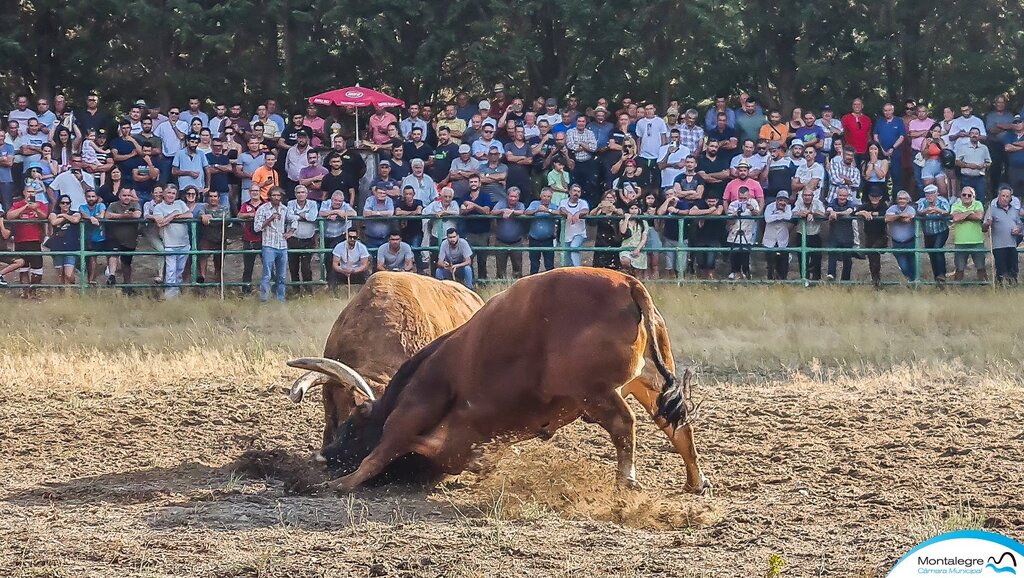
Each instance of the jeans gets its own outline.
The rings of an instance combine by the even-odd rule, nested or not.
[[[312,253],[290,253],[288,257],[290,275],[291,281],[311,282],[313,280],[311,267]],[[293,237],[287,240],[289,249],[310,249],[314,248],[316,241],[314,237],[303,239]],[[312,293],[312,285],[301,285],[298,291]]]
[[[843,267],[841,281],[850,281],[852,270],[852,251],[853,245],[843,241],[833,242],[832,247],[838,249],[847,249],[842,254],[830,252],[828,256],[828,274],[834,278],[836,277],[838,267],[837,266],[841,260]]]
[[[287,249],[279,249],[263,246],[262,251],[263,270],[260,287],[260,302],[268,302],[272,276],[275,282],[275,296],[278,301],[284,301],[286,292],[285,280],[287,273],[287,264],[288,258]]]
[[[902,158],[903,152],[901,146],[894,149],[892,156],[889,159],[890,168],[889,169],[889,174],[892,180],[893,189],[893,195],[903,189],[902,176]]]
[[[1010,281],[1015,283],[1017,281],[1019,262],[1016,247],[1005,247],[1003,248],[995,248],[992,250],[997,281]]]
[[[677,255],[680,265],[679,270],[685,269],[687,261],[687,255],[686,251],[669,251],[662,253],[664,260],[664,266],[666,271],[674,271],[676,268]],[[688,242],[685,238],[682,242],[671,239],[663,236],[662,241],[663,248],[684,248],[688,247]]]
[[[700,251],[693,253],[694,257],[695,266],[705,273],[715,271],[717,252],[713,251]],[[696,248],[706,248],[721,247],[719,243],[711,241],[709,242],[695,241],[692,246]]]
[[[569,247],[576,249],[582,247],[586,239],[585,235],[575,235],[569,242]],[[572,266],[577,267],[582,266],[581,252],[577,251],[569,252],[569,259]]]
[[[512,274],[512,278],[518,278],[522,276],[522,252],[518,250],[500,251],[495,254],[497,269],[495,276],[497,278],[506,278],[505,275],[508,264],[511,263]],[[520,243],[507,244],[497,240],[497,245],[503,247],[516,247],[520,245]]]
[[[4,210],[9,210],[13,201],[15,186],[15,182],[0,182],[0,206],[2,206]]]
[[[917,257],[916,253],[907,253],[895,252],[894,255],[901,272],[905,275],[908,280],[914,280],[917,266]],[[892,249],[911,249],[915,248],[915,239],[905,241],[892,241]]]
[[[472,289],[474,288],[472,266],[459,267],[456,271],[456,278],[459,278],[467,288]],[[447,269],[438,267],[435,272],[435,278],[442,280],[451,280],[452,278],[451,272]]]
[[[180,247],[164,247],[164,251],[168,253],[175,252],[180,252],[183,254],[169,254],[165,256],[165,283],[168,287],[165,291],[165,297],[170,298],[176,297],[180,295],[180,286],[188,255],[183,253],[189,250],[189,246],[182,246]]]
[[[929,252],[928,255],[934,278],[937,279],[944,278],[947,273],[947,266],[944,252]],[[948,239],[949,234],[949,230],[947,229],[935,234],[924,233],[924,247],[930,249],[940,249],[944,247]]]
[[[541,258],[543,258],[545,271],[554,269],[554,252],[550,251],[529,251],[530,271],[531,275],[539,273]],[[529,248],[542,248],[540,247],[550,248],[554,248],[554,239],[540,241],[529,237]]]
[[[961,187],[969,186],[975,189],[976,195],[976,200],[981,201],[985,201],[987,184],[985,175],[974,176],[963,174],[961,176]]]
[[[246,285],[242,287],[245,294],[251,292],[251,284],[257,253],[247,253],[243,255],[243,265],[242,282]],[[245,241],[243,244],[243,249],[248,250],[261,250],[262,246],[260,242],[251,242]]]

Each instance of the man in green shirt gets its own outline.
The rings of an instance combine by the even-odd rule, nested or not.
[[[952,226],[954,237],[954,244],[956,251],[954,258],[955,272],[954,281],[962,281],[969,256],[973,260],[977,273],[978,280],[983,281],[988,280],[985,264],[987,250],[985,246],[985,238],[982,228],[982,223],[984,215],[984,205],[976,199],[976,191],[971,187],[964,187],[958,200],[951,206]]]

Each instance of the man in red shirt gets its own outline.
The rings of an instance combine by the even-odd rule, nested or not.
[[[6,218],[13,222],[11,228],[15,241],[14,252],[37,253],[32,255],[20,255],[15,258],[14,262],[0,270],[0,285],[7,285],[4,275],[17,270],[19,273],[19,282],[24,285],[36,285],[42,282],[43,268],[43,257],[40,253],[42,248],[41,244],[45,234],[45,220],[50,208],[44,203],[35,201],[35,190],[27,186],[21,198],[16,197]],[[22,296],[27,299],[34,296],[33,288],[25,287]],[[39,222],[19,222],[29,220],[42,220]]]
[[[245,285],[241,288],[244,295],[252,292],[251,282],[257,254],[262,250],[262,234],[254,230],[253,223],[256,211],[263,202],[259,194],[260,188],[258,184],[254,182],[251,188],[251,195],[250,200],[242,204],[237,218],[248,221],[243,225],[243,249],[248,251],[252,250],[256,253],[247,253],[243,255],[243,268],[242,281]]]
[[[869,117],[863,114],[864,103],[859,97],[852,102],[852,111],[842,117],[841,122],[844,131],[843,136],[845,143],[855,149],[858,166],[866,159],[867,148],[871,138],[872,123]]]

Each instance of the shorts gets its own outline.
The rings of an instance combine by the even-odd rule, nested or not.
[[[22,259],[28,264],[20,270],[26,272],[31,269],[33,273],[41,274],[43,267],[43,258],[42,254],[36,254],[32,255],[18,255]],[[15,253],[27,252],[42,252],[41,241],[26,241],[24,242],[15,242]]]
[[[943,167],[940,161],[936,159],[929,160],[926,160],[924,165],[921,170],[921,178],[934,179],[944,175]]]
[[[129,247],[118,243],[112,239],[107,239],[105,246],[105,250],[109,252],[119,253],[119,259],[121,264],[125,266],[130,266],[133,261],[133,255],[130,255],[137,249],[134,247]]]
[[[59,269],[66,267],[70,267],[75,268],[77,264],[77,258],[72,255],[65,255],[61,256],[56,256],[52,257],[54,265],[54,268]]]

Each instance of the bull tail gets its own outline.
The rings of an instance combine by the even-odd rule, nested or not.
[[[674,366],[668,332],[663,318],[656,308],[649,293],[641,282],[633,280],[630,295],[640,311],[641,320],[648,335],[647,348],[657,370],[665,380],[657,400],[657,415],[663,418],[671,427],[677,428],[689,421],[691,417],[687,402],[690,372],[688,370],[681,382],[669,366]]]

